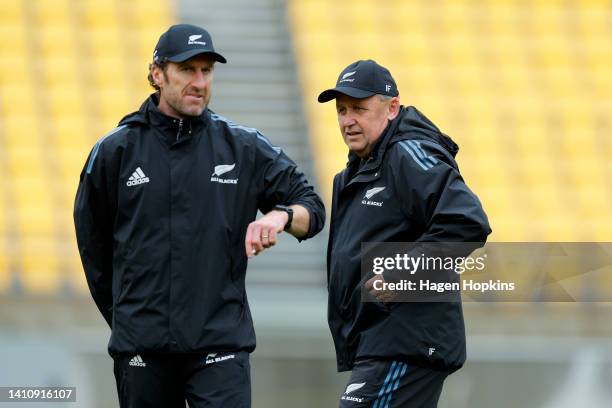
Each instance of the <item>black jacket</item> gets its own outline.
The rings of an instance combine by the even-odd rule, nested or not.
[[[247,266],[244,243],[247,225],[254,220],[258,209],[265,213],[278,204],[304,206],[310,212],[310,227],[307,238],[319,233],[324,223],[324,206],[294,162],[255,129],[239,126],[207,110],[198,118],[179,120],[166,116],[157,109],[156,94],[146,100],[139,111],[125,117],[117,128],[96,143],[81,174],[75,203],[74,216],[78,245],[89,288],[100,311],[112,329],[109,347],[109,354],[144,352],[193,352],[221,350],[253,350],[255,346],[254,329],[245,291],[245,274]]]
[[[484,242],[491,231],[487,218],[478,199],[464,183],[454,158],[458,150],[457,145],[414,107],[402,107],[399,116],[389,123],[384,133],[378,141],[370,158],[363,164],[355,154],[350,153],[347,168],[334,177],[332,212],[327,258],[329,298],[328,309],[328,321],[335,344],[339,371],[351,370],[356,358],[394,358],[437,369],[458,369],[465,362],[465,335],[461,303],[392,303],[388,306],[377,302],[363,302],[361,297],[360,268],[362,242]]]

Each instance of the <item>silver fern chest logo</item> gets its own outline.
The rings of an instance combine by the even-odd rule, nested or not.
[[[232,164],[226,164],[218,165],[214,167],[214,172],[212,173],[210,181],[222,184],[237,184],[238,179],[223,178],[219,177],[234,170],[236,164],[234,163]]]
[[[364,205],[382,207],[383,203],[382,201],[371,201],[370,199],[381,192],[387,187],[383,186],[381,187],[375,187],[368,190],[366,190],[365,194],[361,202]]]

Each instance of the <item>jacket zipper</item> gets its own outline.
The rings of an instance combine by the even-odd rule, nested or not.
[[[178,131],[176,137],[176,141],[180,140],[179,139],[180,134],[182,129],[183,123],[183,119],[181,119],[179,120],[179,124]]]

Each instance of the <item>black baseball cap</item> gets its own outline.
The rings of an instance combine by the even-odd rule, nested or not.
[[[373,95],[378,94],[394,97],[399,95],[396,84],[388,69],[376,63],[373,59],[356,61],[345,68],[339,75],[335,88],[328,89],[322,92],[318,97],[318,102],[323,103],[336,98],[338,93],[361,99],[369,97]]]
[[[225,58],[214,50],[212,39],[209,33],[203,28],[188,24],[178,24],[172,26],[164,33],[160,37],[153,53],[153,62],[171,61],[176,63],[185,61],[199,54],[210,54],[217,61],[223,63],[227,62]]]

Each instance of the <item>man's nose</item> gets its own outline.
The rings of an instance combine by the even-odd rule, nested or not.
[[[201,89],[205,87],[207,79],[203,72],[197,71],[194,76],[193,80],[191,81],[191,85],[199,89]]]
[[[355,124],[356,123],[354,117],[350,114],[346,114],[341,116],[341,120],[340,122],[343,128],[344,127],[349,127]]]

